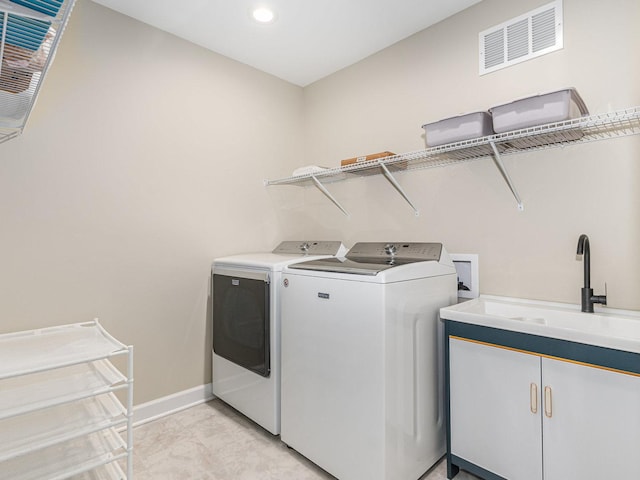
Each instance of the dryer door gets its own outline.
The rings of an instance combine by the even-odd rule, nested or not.
[[[213,349],[216,354],[260,375],[266,377],[270,376],[270,356],[269,281],[267,273],[241,272],[225,272],[221,274],[214,271],[213,280]]]

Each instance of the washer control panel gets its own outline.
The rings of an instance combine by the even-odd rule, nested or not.
[[[420,242],[414,243],[386,242],[361,242],[354,245],[345,256],[350,259],[371,259],[388,260],[391,258],[399,260],[412,261],[439,261],[441,255],[442,247],[442,243],[424,243]]]

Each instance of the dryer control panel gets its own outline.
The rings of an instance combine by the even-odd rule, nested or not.
[[[331,255],[335,256],[344,255],[346,249],[341,241],[323,241],[303,240],[301,241],[283,241],[274,249],[272,253],[277,254],[283,254],[322,255]]]

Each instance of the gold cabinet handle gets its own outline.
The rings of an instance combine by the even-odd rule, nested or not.
[[[538,401],[537,386],[535,383],[531,383],[530,386],[530,409],[533,414],[537,414],[538,410]]]
[[[552,416],[552,391],[551,387],[547,386],[545,388],[545,416],[549,418],[553,417]]]

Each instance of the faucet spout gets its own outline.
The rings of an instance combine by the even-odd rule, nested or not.
[[[582,234],[579,238],[577,246],[577,256],[582,257],[584,269],[584,285],[581,291],[581,311],[591,313],[595,310],[593,306],[596,303],[606,305],[607,299],[606,295],[594,295],[593,290],[590,286],[590,248],[588,236],[586,234]]]
[[[584,288],[589,289],[590,287],[590,248],[589,239],[586,234],[581,234],[578,241],[577,248],[577,255],[582,257],[583,261],[584,271]]]

